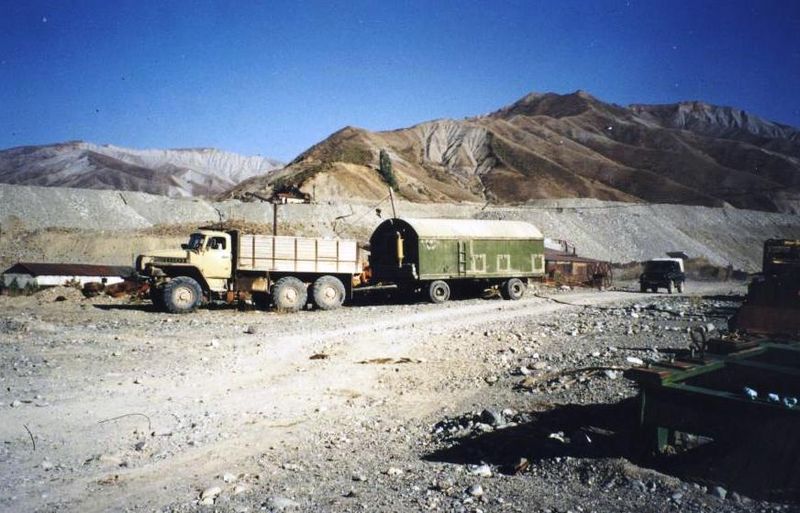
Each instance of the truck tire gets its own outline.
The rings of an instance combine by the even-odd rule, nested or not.
[[[278,310],[286,312],[295,312],[300,310],[306,305],[308,298],[308,293],[306,285],[300,280],[294,277],[285,277],[278,280],[273,287],[272,294],[272,300],[274,307]]]
[[[670,280],[667,285],[667,291],[670,295],[671,294],[674,292],[674,285],[673,281]]]
[[[346,293],[344,285],[337,277],[326,275],[317,279],[312,286],[312,296],[315,306],[322,310],[332,310],[340,307],[344,301]]]
[[[149,293],[149,297],[153,305],[154,310],[160,312],[165,311],[164,298],[164,294],[163,287],[155,287],[151,286]]]
[[[428,288],[428,293],[431,303],[442,303],[448,300],[450,296],[450,288],[448,284],[444,281],[440,280],[436,280],[431,282]]]
[[[643,293],[647,292],[648,289],[647,288],[645,284],[640,284],[640,292]]]
[[[678,293],[683,293],[684,291],[684,282],[679,282],[677,285],[677,289]]]
[[[524,295],[525,289],[524,283],[519,278],[512,278],[502,283],[500,288],[501,296],[507,300],[519,300]]]
[[[163,288],[163,300],[164,308],[167,312],[179,314],[192,312],[199,306],[202,300],[202,289],[198,282],[191,277],[179,276],[169,281]]]

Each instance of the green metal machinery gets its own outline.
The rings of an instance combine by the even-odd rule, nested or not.
[[[706,436],[718,441],[751,444],[787,444],[785,449],[796,452],[800,448],[795,440],[800,421],[800,343],[769,339],[738,345],[729,341],[709,341],[709,349],[713,351],[693,356],[687,355],[668,362],[656,362],[627,370],[625,376],[639,384],[639,423],[644,449],[652,453],[661,453],[673,440],[676,432]]]

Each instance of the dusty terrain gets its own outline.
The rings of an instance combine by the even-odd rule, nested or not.
[[[289,315],[216,307],[183,316],[153,313],[148,305],[106,298],[84,300],[73,290],[57,289],[22,298],[0,297],[0,440],[0,511],[575,511],[782,511],[795,508],[768,501],[763,491],[703,466],[690,471],[641,462],[625,444],[633,417],[628,400],[636,391],[617,371],[577,373],[533,383],[546,373],[586,367],[627,367],[627,357],[655,358],[687,343],[686,327],[711,323],[720,330],[743,290],[742,283],[692,283],[688,295],[642,294],[625,291],[539,291],[559,302],[529,294],[519,302],[485,299],[458,300],[442,305],[362,299],[356,305],[332,312],[307,311]]]

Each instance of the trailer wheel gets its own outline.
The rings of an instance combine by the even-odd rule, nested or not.
[[[200,305],[202,298],[202,289],[198,282],[191,277],[183,276],[179,276],[169,281],[163,288],[163,298],[164,308],[167,312],[180,314],[192,312]]]
[[[306,284],[294,277],[285,277],[278,280],[273,287],[272,296],[273,303],[276,309],[287,312],[295,312],[301,310],[307,302],[308,296]]]
[[[430,300],[434,303],[442,303],[448,300],[450,296],[450,287],[445,281],[437,280],[430,283],[428,290]]]
[[[344,301],[346,293],[344,285],[337,277],[326,275],[317,279],[312,286],[312,295],[314,304],[322,310],[332,310],[340,307]]]
[[[524,283],[519,278],[511,278],[503,283],[501,286],[501,296],[507,300],[519,300],[523,296],[525,289]]]
[[[161,312],[165,311],[164,296],[164,291],[162,287],[151,286],[149,290],[149,297],[153,305],[154,310]]]

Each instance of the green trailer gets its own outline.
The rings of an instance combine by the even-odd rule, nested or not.
[[[480,289],[497,286],[505,299],[519,299],[525,291],[524,280],[543,277],[545,269],[543,235],[536,227],[526,222],[493,220],[392,218],[385,221],[376,228],[370,240],[370,266],[373,282],[392,283],[405,290],[423,290],[433,302],[439,303],[447,300],[453,287],[465,289]]]

